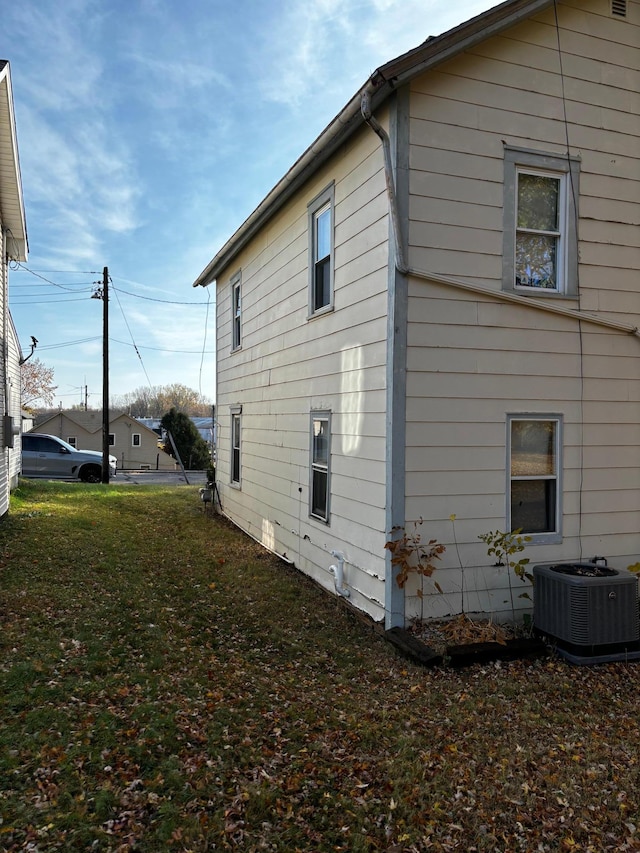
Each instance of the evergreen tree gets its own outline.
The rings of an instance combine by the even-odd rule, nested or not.
[[[209,468],[211,464],[211,456],[208,444],[201,436],[192,420],[185,414],[173,407],[161,419],[161,427],[171,434],[182,463],[186,469],[201,470]],[[165,446],[165,450],[175,458],[176,454],[172,445],[169,440]]]

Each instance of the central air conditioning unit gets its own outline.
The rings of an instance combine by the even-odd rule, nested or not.
[[[613,569],[601,564],[577,562],[534,566],[534,627],[539,631],[557,640],[560,646],[581,659],[611,654],[610,659],[620,659],[618,653],[640,652],[640,627],[638,605],[638,580],[635,575],[625,569]]]

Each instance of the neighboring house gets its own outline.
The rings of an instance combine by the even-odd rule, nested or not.
[[[532,537],[524,554],[532,564],[604,555],[615,568],[640,561],[640,4],[634,0],[511,0],[425,43],[377,70],[209,263],[194,285],[217,284],[217,480],[225,513],[241,528],[323,584],[390,627],[420,614],[436,616],[460,611],[511,615],[508,569],[494,566],[479,535],[521,528]],[[426,581],[424,601],[415,580],[401,590],[385,544],[396,527],[411,533],[417,521],[423,542],[433,538],[448,546],[436,575],[442,595]],[[514,579],[517,608],[531,606],[517,595],[527,588]]]
[[[124,413],[113,413],[110,419],[110,430],[109,439],[110,451],[118,460],[118,468],[122,470],[176,470],[176,460],[158,446],[158,435],[146,425]],[[71,411],[60,411],[40,423],[31,431],[55,435],[63,439],[78,449],[102,451],[102,411],[69,410]]]
[[[0,355],[0,404],[2,408],[0,465],[0,516],[8,511],[10,489],[17,484],[21,461],[20,429],[21,425],[21,400],[20,367],[22,354],[14,325],[9,310],[8,278],[9,262],[14,261],[27,261],[28,248],[25,215],[24,209],[9,62],[0,59],[0,309],[2,349]]]

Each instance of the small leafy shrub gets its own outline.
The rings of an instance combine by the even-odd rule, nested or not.
[[[410,575],[414,573],[422,578],[426,577],[430,578],[436,569],[435,561],[439,560],[446,547],[433,538],[424,543],[419,528],[424,523],[421,517],[418,522],[413,523],[413,531],[408,531],[402,526],[397,526],[392,529],[389,540],[384,547],[391,552],[391,563],[399,569],[396,580],[400,588],[404,588]],[[443,589],[434,581],[434,586],[440,594]],[[422,597],[423,591],[419,588],[417,596]]]
[[[497,566],[506,566],[513,569],[515,573],[523,582],[528,580],[533,584],[533,576],[525,570],[530,561],[528,558],[522,558],[517,561],[512,558],[525,549],[525,543],[531,542],[531,536],[521,536],[521,529],[517,529],[511,532],[491,531],[477,537],[487,545],[487,556],[495,556]]]

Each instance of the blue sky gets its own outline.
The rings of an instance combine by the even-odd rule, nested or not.
[[[102,303],[90,297],[106,265],[110,274],[110,390],[112,398],[147,385],[186,384],[215,403],[215,294],[213,288],[193,290],[192,283],[214,254],[379,65],[495,4],[476,0],[238,0],[22,0],[3,9],[0,36],[0,58],[10,61],[30,251],[26,268],[10,272],[10,306],[25,356],[30,350],[30,335],[38,339],[37,357],[54,371],[57,406],[82,402],[86,385],[90,407],[100,408],[102,399]]]

